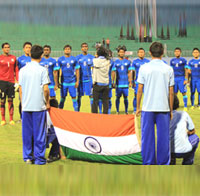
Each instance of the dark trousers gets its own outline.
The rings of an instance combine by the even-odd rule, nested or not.
[[[103,114],[108,114],[109,102],[109,85],[105,86],[101,86],[96,84],[94,84],[93,89],[93,98],[92,113],[98,113],[98,106],[100,95],[102,95],[102,99],[103,109]]]

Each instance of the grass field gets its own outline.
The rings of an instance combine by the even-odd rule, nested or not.
[[[0,127],[0,196],[56,196],[60,195],[73,196],[130,196],[134,195],[139,196],[156,196],[154,195],[163,196],[173,195],[176,196],[189,196],[198,195],[200,167],[174,166],[139,166],[102,164],[68,160],[61,160],[44,166],[28,165],[25,164],[22,159],[22,147],[21,124],[16,123],[16,125],[12,126],[8,124],[4,127]],[[200,110],[196,107],[195,110],[190,110],[188,111],[192,118],[196,127],[197,133],[199,136],[200,125],[199,120]],[[82,103],[81,112],[90,112],[89,101],[89,97],[83,97]],[[19,120],[18,108],[17,107],[19,102],[18,98],[18,94],[16,94],[15,103],[15,112],[14,119],[15,121]],[[71,98],[67,97],[64,109],[73,110]],[[129,113],[132,114],[132,102],[134,91],[130,90],[129,101]],[[200,165],[200,150],[198,149],[196,153],[195,165]],[[122,114],[124,110],[123,101],[121,100],[120,110]],[[115,95],[112,99],[113,102],[112,113],[115,114],[115,108],[114,103]],[[183,109],[182,95],[178,94],[181,102],[181,109]],[[181,160],[179,160],[177,164],[181,165]],[[60,99],[58,91],[57,93],[57,98]],[[7,114],[6,119],[8,119],[8,111],[6,111]]]

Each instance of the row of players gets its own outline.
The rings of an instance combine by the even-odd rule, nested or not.
[[[91,106],[93,101],[92,96],[92,75],[93,59],[95,57],[88,53],[88,43],[82,43],[81,46],[82,53],[76,57],[71,56],[72,47],[69,45],[64,45],[64,56],[60,57],[57,61],[54,58],[50,57],[51,51],[51,47],[45,44],[43,57],[40,64],[48,68],[49,77],[51,82],[49,86],[51,100],[56,98],[55,90],[60,86],[61,90],[61,99],[59,104],[59,108],[63,108],[67,94],[69,93],[72,98],[73,106],[75,111],[80,111],[81,103],[81,97],[85,95],[89,96]],[[124,46],[119,46],[117,50],[118,52],[118,59],[114,61],[112,59],[112,52],[110,52],[111,66],[109,76],[110,74],[109,113],[110,113],[112,105],[111,99],[112,95],[112,88],[116,87],[116,110],[119,114],[120,97],[123,95],[125,108],[125,113],[128,113],[128,99],[129,87],[135,89],[135,95],[133,101],[134,112],[136,109],[136,97],[138,85],[137,78],[140,66],[150,61],[145,58],[145,51],[142,47],[138,49],[138,58],[132,62],[125,57],[126,47]],[[19,70],[31,61],[30,53],[32,45],[30,42],[24,42],[23,49],[25,54],[16,60],[15,56],[9,54],[10,50],[10,44],[6,43],[2,44],[3,55],[0,56],[0,86],[2,125],[5,124],[5,108],[6,94],[8,97],[8,103],[10,115],[10,121],[13,125],[13,102],[14,94],[12,85],[10,85],[3,83],[5,81],[13,84],[15,82],[14,77],[14,71],[18,81],[18,70]],[[198,48],[194,48],[192,53],[194,58],[187,63],[187,60],[181,56],[181,48],[175,48],[174,52],[175,58],[171,59],[170,64],[174,68],[175,82],[174,90],[176,94],[179,90],[183,94],[184,110],[187,110],[187,85],[189,82],[189,76],[191,76],[190,87],[191,85],[191,104],[194,109],[194,98],[196,88],[199,94],[200,92],[200,61],[199,57],[200,53]],[[99,109],[101,114],[102,103],[103,102],[99,101]],[[61,83],[59,86],[59,77],[60,73],[59,70],[61,70]],[[11,70],[13,66],[16,70]],[[21,114],[21,106],[19,106],[20,112]]]

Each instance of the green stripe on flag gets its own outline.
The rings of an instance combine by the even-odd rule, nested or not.
[[[132,154],[115,156],[102,155],[86,153],[87,152],[82,152],[68,148],[64,146],[61,146],[65,155],[68,159],[85,161],[94,162],[104,163],[119,164],[127,164],[142,165],[142,159],[141,152]]]

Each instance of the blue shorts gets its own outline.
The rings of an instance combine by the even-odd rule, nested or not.
[[[74,85],[72,86],[63,86],[62,84],[61,88],[61,92],[60,90],[61,94],[61,98],[62,96],[63,98],[67,96],[69,90],[69,92],[71,97],[76,97],[77,95],[77,90]]]
[[[50,96],[51,97],[55,97],[56,95],[55,91],[54,90],[54,85],[49,85],[48,88],[49,86]]]
[[[116,88],[116,95],[117,97],[121,97],[123,94],[124,97],[128,97],[129,92],[129,88],[128,87],[126,88]]]
[[[79,83],[78,92],[78,96],[85,96],[83,95],[91,96],[92,94],[92,89],[93,91],[92,86],[92,82],[90,81],[86,82],[81,82]]]
[[[185,78],[181,78],[179,79],[175,79],[174,92],[174,93],[178,93],[178,89],[181,93],[186,93],[187,92],[187,88],[186,85],[184,85]]]
[[[191,90],[191,93],[195,93],[196,88],[197,90],[197,92],[200,93],[200,80],[196,79],[198,80],[191,80],[190,86]]]

